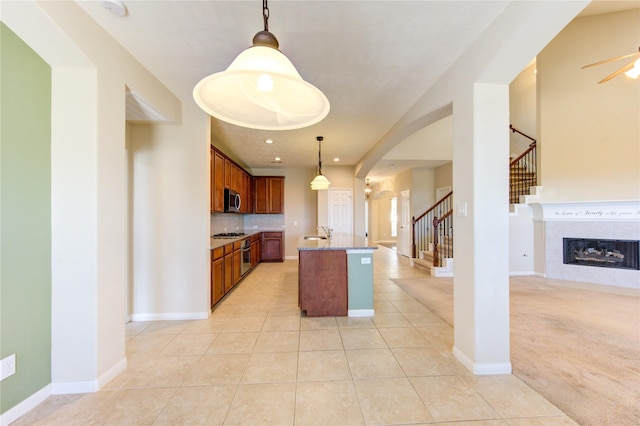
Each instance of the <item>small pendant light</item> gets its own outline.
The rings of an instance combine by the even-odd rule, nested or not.
[[[317,123],[326,117],[330,108],[328,100],[320,90],[303,79],[289,59],[279,50],[279,43],[275,36],[268,31],[269,10],[267,0],[263,0],[263,12],[264,30],[257,33],[253,39],[253,45],[239,54],[226,70],[204,78],[194,88],[193,95],[195,102],[207,113],[225,122],[244,127],[265,130],[288,130],[306,127]]]
[[[318,146],[319,144],[319,157],[318,170],[318,174],[311,183],[311,190],[324,190],[329,188],[330,183],[326,177],[322,173],[321,147],[321,143],[323,140],[323,136],[317,136]]]

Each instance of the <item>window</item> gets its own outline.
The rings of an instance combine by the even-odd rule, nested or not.
[[[397,237],[397,219],[398,221],[397,212],[397,197],[393,197],[390,201],[390,215],[391,233],[391,237]]]

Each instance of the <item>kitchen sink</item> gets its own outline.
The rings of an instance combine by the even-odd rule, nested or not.
[[[304,239],[307,240],[325,240],[328,238],[325,236],[319,236],[316,235],[312,236],[304,236]]]

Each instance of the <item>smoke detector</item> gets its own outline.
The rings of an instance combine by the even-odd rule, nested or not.
[[[101,2],[103,7],[108,11],[117,16],[124,17],[127,13],[127,9],[123,2],[119,0],[102,0]]]

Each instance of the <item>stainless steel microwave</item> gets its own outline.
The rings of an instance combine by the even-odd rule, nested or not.
[[[224,189],[224,212],[239,212],[241,204],[241,198],[238,193],[234,191],[229,189]]]

